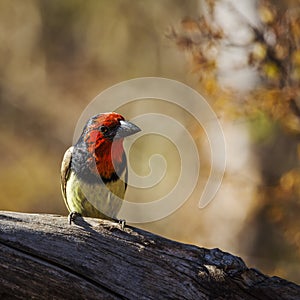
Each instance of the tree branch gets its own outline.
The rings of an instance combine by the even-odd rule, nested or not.
[[[206,249],[169,240],[134,227],[128,226],[122,231],[118,224],[90,218],[76,220],[76,224],[68,225],[66,217],[42,214],[28,214],[9,212],[0,212],[0,299],[14,298],[93,299],[262,299],[295,299],[300,297],[300,286],[277,277],[269,277],[254,269],[249,269],[241,259],[218,249]]]

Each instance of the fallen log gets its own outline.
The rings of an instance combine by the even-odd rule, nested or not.
[[[119,225],[112,222],[89,218],[76,219],[75,224],[69,225],[66,217],[44,214],[29,214],[0,211],[0,299],[26,299],[30,298],[47,299],[265,299],[300,299],[300,286],[277,277],[269,277],[254,269],[248,268],[240,258],[217,249],[206,249],[173,241],[127,225],[122,231]]]

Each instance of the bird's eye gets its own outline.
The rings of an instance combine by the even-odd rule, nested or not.
[[[104,126],[101,126],[100,129],[100,131],[104,134],[108,132],[108,127]]]

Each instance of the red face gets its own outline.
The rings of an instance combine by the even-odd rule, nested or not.
[[[124,121],[124,117],[121,115],[113,112],[111,113],[100,114],[91,118],[88,122],[84,131],[84,141],[88,144],[94,144],[94,148],[97,148],[97,144],[103,140],[112,141],[115,133],[117,129],[120,125],[120,121]]]
[[[123,116],[114,112],[110,112],[97,115],[89,119],[78,142],[80,143],[84,143],[88,152],[90,153],[89,162],[90,168],[93,172],[97,172],[103,177],[108,177],[115,171],[122,168],[124,169],[124,165],[126,164],[123,146],[123,139],[126,137],[136,133],[142,129],[130,122],[125,120]]]
[[[115,127],[120,125],[120,121],[124,121],[124,117],[121,115],[117,113],[113,112],[109,113],[100,114],[92,118],[93,119],[93,123],[92,126],[98,128],[102,126],[104,126],[108,128],[108,129],[112,129]]]
[[[123,149],[123,138],[113,140],[115,136],[117,129],[121,126],[120,121],[124,121],[124,117],[121,115],[113,112],[111,113],[100,114],[96,116],[91,118],[88,122],[84,131],[84,141],[87,145],[88,150],[93,156],[94,162],[91,162],[91,166],[97,166],[97,171],[100,175],[108,178],[115,171],[115,167],[122,162],[124,150]],[[112,143],[114,143],[113,152],[112,149]]]

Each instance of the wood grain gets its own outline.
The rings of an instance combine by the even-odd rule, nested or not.
[[[277,277],[269,277],[256,270],[247,267],[242,259],[217,249],[207,249],[172,241],[137,228],[127,226],[122,231],[118,224],[91,218],[77,219],[75,224],[69,225],[66,217],[44,214],[29,214],[10,212],[0,212],[0,299],[23,299],[27,298],[46,299],[265,299],[300,299],[300,286]]]

